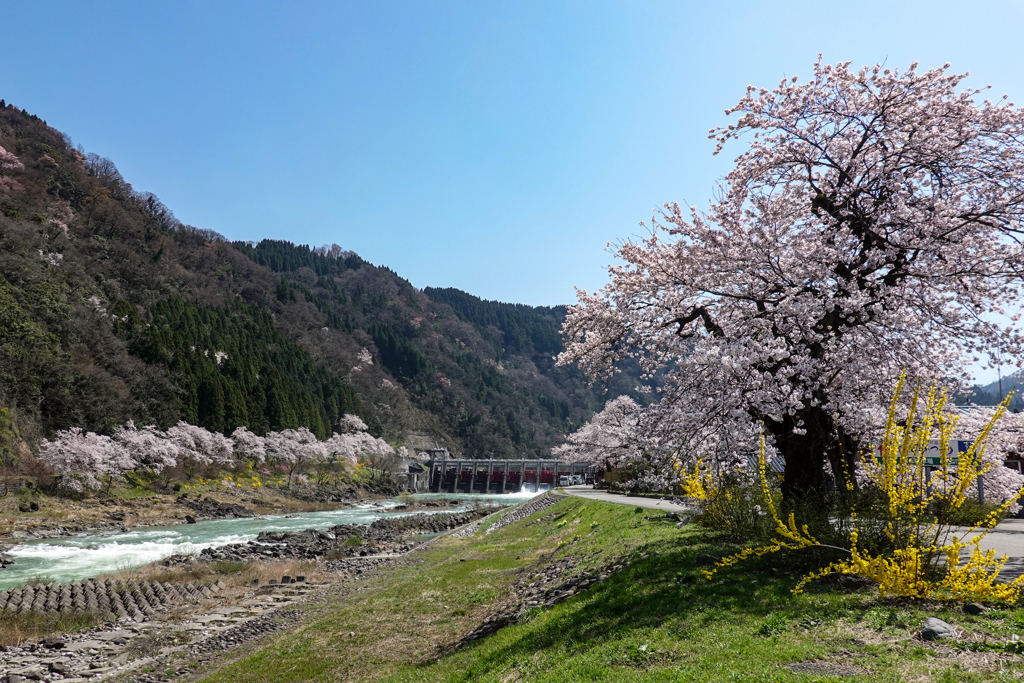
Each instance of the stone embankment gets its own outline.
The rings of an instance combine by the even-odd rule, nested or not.
[[[139,670],[171,662],[184,651],[190,657],[207,655],[229,648],[294,623],[299,612],[295,607],[312,592],[319,592],[325,587],[287,580],[276,585],[254,586],[241,593],[229,588],[221,592],[197,589],[183,604],[175,605],[174,619],[162,618],[154,610],[146,614],[127,615],[69,636],[47,638],[37,643],[26,643],[19,647],[0,647],[0,683],[24,683],[31,680],[80,682],[122,676],[134,682],[167,680],[166,667],[159,667],[160,673],[143,673]],[[188,671],[182,667],[174,675]],[[59,584],[59,591],[69,584]],[[219,583],[205,588],[219,588]]]
[[[105,580],[88,580],[27,586],[0,591],[0,611],[7,613],[35,613],[41,615],[65,616],[77,613],[96,613],[111,619],[125,617],[140,622],[157,613],[185,603],[195,603],[218,592],[223,586],[221,582],[207,584],[175,583],[111,579]]]
[[[468,511],[455,513],[421,514],[379,519],[369,525],[340,524],[325,530],[308,529],[300,532],[262,532],[255,541],[203,549],[198,559],[209,561],[222,560],[243,561],[253,559],[277,560],[282,559],[313,559],[327,555],[342,556],[359,556],[406,553],[417,545],[405,539],[412,535],[432,534],[463,526],[483,516],[485,512]],[[177,561],[169,560],[168,565]]]
[[[349,579],[359,578],[377,571],[392,568],[398,564],[401,559],[398,555],[388,557],[355,557],[329,561],[325,563],[325,568],[329,571]]]
[[[495,522],[488,527],[487,533],[490,533],[507,525],[522,520],[557,503],[562,497],[555,494],[549,494],[536,497],[521,505],[510,508]]]
[[[189,600],[180,605],[168,605],[176,608],[173,619],[162,618],[155,610],[145,614],[126,615],[97,627],[68,636],[47,638],[37,643],[26,643],[20,647],[0,647],[0,683],[23,683],[40,680],[80,683],[114,678],[140,683],[154,683],[170,680],[189,673],[188,661],[208,661],[221,652],[294,624],[302,614],[302,603],[324,595],[324,591],[393,567],[405,559],[403,557],[353,557],[324,563],[333,578],[329,583],[308,584],[303,577],[284,577],[265,585],[253,584],[242,590],[227,588],[220,591],[196,589]],[[115,582],[127,589],[135,584],[145,596],[144,582]],[[63,593],[69,584],[58,584],[57,593]],[[155,589],[154,582],[149,582],[150,591]],[[204,587],[213,590],[216,584]]]

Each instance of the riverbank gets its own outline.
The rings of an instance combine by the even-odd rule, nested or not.
[[[118,531],[159,526],[170,526],[203,520],[343,509],[375,500],[380,496],[354,496],[345,500],[330,502],[315,502],[302,493],[267,487],[243,488],[213,486],[184,493],[160,493],[139,489],[120,489],[109,495],[96,495],[80,499],[48,495],[37,491],[31,491],[0,498],[0,543],[15,543],[30,539],[59,538],[87,532]]]
[[[196,656],[201,660],[292,623],[302,603],[322,598],[327,587],[348,583],[396,564],[412,549],[432,542],[420,538],[443,530],[475,528],[475,523],[492,512],[492,508],[456,513],[382,518],[369,525],[346,525],[330,535],[335,547],[320,545],[321,552],[307,559],[277,559],[296,545],[309,552],[304,533],[285,534],[272,539],[274,545],[248,544],[254,549],[276,548],[273,558],[254,553],[246,562],[197,557],[185,562],[162,563],[120,572],[110,577],[0,591],[0,681],[51,680],[99,680],[122,675],[133,681],[154,680],[153,665],[177,653],[179,668],[186,672]],[[73,633],[55,634],[54,626],[72,629]],[[370,556],[365,550],[368,545],[379,553]]]
[[[186,567],[151,568],[138,579],[180,582],[198,570],[216,573],[228,585],[201,605],[154,623],[116,622],[67,638],[66,649],[114,663],[102,667],[102,676],[72,675],[71,681],[247,683],[332,680],[414,683],[449,681],[525,682],[786,681],[1017,681],[1024,673],[1012,636],[1024,626],[1024,609],[991,609],[969,614],[958,606],[879,600],[876,592],[834,584],[813,584],[803,596],[789,593],[797,580],[765,560],[725,569],[708,581],[702,570],[737,548],[692,525],[682,527],[665,512],[548,494],[438,536],[409,553],[291,563],[218,561]],[[921,640],[921,625],[927,617],[939,617],[954,626],[954,639],[932,642]],[[304,585],[266,585],[269,574],[253,589],[249,572],[304,573]],[[38,648],[37,667],[61,660],[61,651]],[[213,580],[208,574],[192,577],[196,584]]]
[[[500,514],[483,522],[472,536],[444,537],[391,570],[360,580],[357,591],[328,593],[324,600],[308,607],[294,625],[194,669],[183,680],[216,683],[297,682],[328,680],[422,683],[464,681],[552,683],[690,681],[985,681],[1016,680],[1024,673],[1024,663],[1009,651],[999,650],[1024,623],[1024,611],[1014,608],[969,615],[956,606],[883,601],[874,592],[817,583],[799,597],[789,593],[798,578],[780,573],[769,561],[724,569],[712,580],[704,579],[703,568],[737,548],[692,525],[677,529],[677,520],[659,511],[567,497],[548,508],[499,527]],[[954,640],[931,642],[920,639],[922,621],[934,616],[951,623],[957,632]]]
[[[436,514],[518,502],[515,497],[424,494],[414,499],[368,501],[338,509],[255,516],[244,510],[206,498],[195,501],[195,507],[208,511],[213,507],[234,511],[225,517],[168,526],[139,526],[126,530],[109,530],[97,533],[79,533],[64,537],[21,541],[6,553],[14,562],[0,571],[0,588],[20,587],[29,582],[69,581],[94,577],[130,566],[139,566],[177,556],[177,561],[190,561],[194,559],[238,559],[251,553],[264,560],[283,552],[288,557],[308,558],[333,549],[332,528],[342,525],[367,525],[385,516],[415,515],[424,511]],[[291,542],[264,539],[266,543],[248,545],[265,534],[287,534]],[[367,537],[365,548],[372,553],[379,539]],[[344,539],[350,540],[351,533],[344,533]],[[427,530],[423,533],[434,533],[438,530]]]

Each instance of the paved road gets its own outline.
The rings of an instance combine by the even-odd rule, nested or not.
[[[998,555],[1007,555],[1009,559],[1001,573],[1002,578],[1013,578],[1024,574],[1024,519],[1010,519],[1002,522],[985,538],[981,541],[980,545],[983,550],[995,549]]]
[[[1012,519],[1001,522],[981,543],[982,550],[995,549],[998,555],[1007,555],[1009,559],[1000,575],[1005,578],[1011,579],[1024,574],[1024,519]],[[683,512],[688,510],[683,506],[673,504],[667,501],[651,498],[635,497],[594,489],[589,486],[562,487],[566,493],[588,499],[674,512]]]
[[[629,496],[622,494],[610,493],[603,490],[596,490],[586,485],[561,487],[566,493],[588,499],[661,510],[668,512],[684,512],[688,510],[685,506],[674,504],[669,501],[651,498]]]

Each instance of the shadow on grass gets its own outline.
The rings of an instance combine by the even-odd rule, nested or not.
[[[630,632],[662,627],[668,622],[679,623],[689,630],[725,623],[759,624],[768,614],[828,618],[830,609],[826,604],[808,600],[797,605],[790,591],[798,579],[771,573],[771,564],[763,559],[745,562],[741,566],[721,569],[709,580],[703,573],[718,558],[727,554],[720,546],[688,537],[670,542],[660,541],[636,548],[636,554],[657,553],[635,561],[629,566],[556,609],[558,613],[532,628],[528,627],[509,644],[493,648],[494,635],[469,647],[475,668],[495,666],[548,649],[563,647],[578,651],[628,636]],[[527,623],[541,613],[539,609],[520,623]],[[808,593],[819,592],[812,587]]]

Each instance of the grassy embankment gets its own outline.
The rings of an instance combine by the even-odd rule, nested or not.
[[[704,531],[690,527],[681,532],[660,512],[570,498],[526,521],[471,538],[449,539],[419,554],[418,563],[363,581],[356,590],[313,607],[299,627],[249,650],[201,680],[210,683],[273,681],[376,681],[427,683],[433,681],[557,682],[592,681],[959,681],[1020,680],[1024,666],[1017,656],[968,649],[963,643],[1001,642],[1024,630],[1024,610],[1002,610],[974,618],[955,608],[880,601],[873,592],[832,592],[820,586],[794,598],[789,592],[796,579],[774,572],[768,563],[725,570],[710,581],[702,577],[704,554],[719,555],[729,551]],[[625,569],[565,602],[528,613],[520,622],[459,650],[447,647],[480,623],[522,572],[569,554],[582,559],[575,571],[599,569],[618,559],[634,558]],[[915,634],[923,618],[935,614],[965,630],[960,646],[921,642]]]

